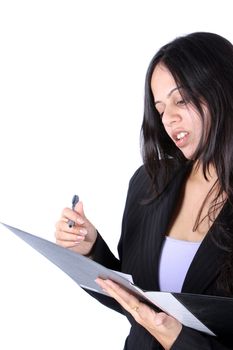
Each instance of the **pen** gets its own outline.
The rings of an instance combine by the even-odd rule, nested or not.
[[[74,195],[72,199],[72,210],[74,210],[75,206],[79,201],[79,197],[78,195]],[[68,225],[70,228],[74,226],[75,224],[75,222],[71,220],[69,220],[68,223]]]

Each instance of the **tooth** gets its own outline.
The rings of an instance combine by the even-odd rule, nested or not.
[[[186,132],[182,132],[177,135],[177,139],[179,139],[179,140],[184,137],[187,133]]]

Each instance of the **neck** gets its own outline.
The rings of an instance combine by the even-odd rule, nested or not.
[[[202,163],[197,162],[195,163],[194,164],[192,170],[190,174],[190,180],[196,181],[204,183],[209,182],[209,183],[213,183],[217,181],[218,177],[217,178],[217,173],[215,168],[211,163],[209,166],[206,172],[206,178],[205,178],[203,170],[203,166]]]

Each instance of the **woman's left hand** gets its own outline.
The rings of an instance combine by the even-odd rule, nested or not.
[[[169,350],[172,346],[182,329],[182,324],[174,318],[170,316],[163,312],[159,312],[159,313],[155,311],[147,305],[141,302],[134,296],[127,291],[116,283],[110,280],[105,280],[98,278],[96,281],[96,283],[120,304],[125,310],[131,314],[138,323],[142,326],[153,336],[158,340],[165,350]]]

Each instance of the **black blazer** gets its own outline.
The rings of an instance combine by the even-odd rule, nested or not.
[[[130,182],[122,224],[122,232],[118,247],[119,260],[112,254],[107,245],[99,234],[92,253],[94,260],[112,269],[121,271],[132,275],[135,283],[142,289],[153,291],[159,290],[158,277],[158,267],[161,249],[182,185],[191,166],[185,166],[176,172],[163,194],[149,205],[142,205],[141,200],[147,197],[150,184],[149,178],[143,166],[136,171]],[[219,232],[217,223],[226,220],[228,212],[228,207],[226,203],[202,243],[194,258],[188,271],[181,292],[214,295],[222,295],[221,291],[217,289],[216,284],[220,268],[225,258],[226,253],[214,244],[213,236]],[[161,345],[141,326],[111,298],[92,292],[87,292],[105,305],[127,316],[132,326],[125,344],[125,350],[149,350],[162,349]],[[184,326],[171,350],[216,350],[233,349],[233,337],[226,339],[221,339],[203,334]]]

